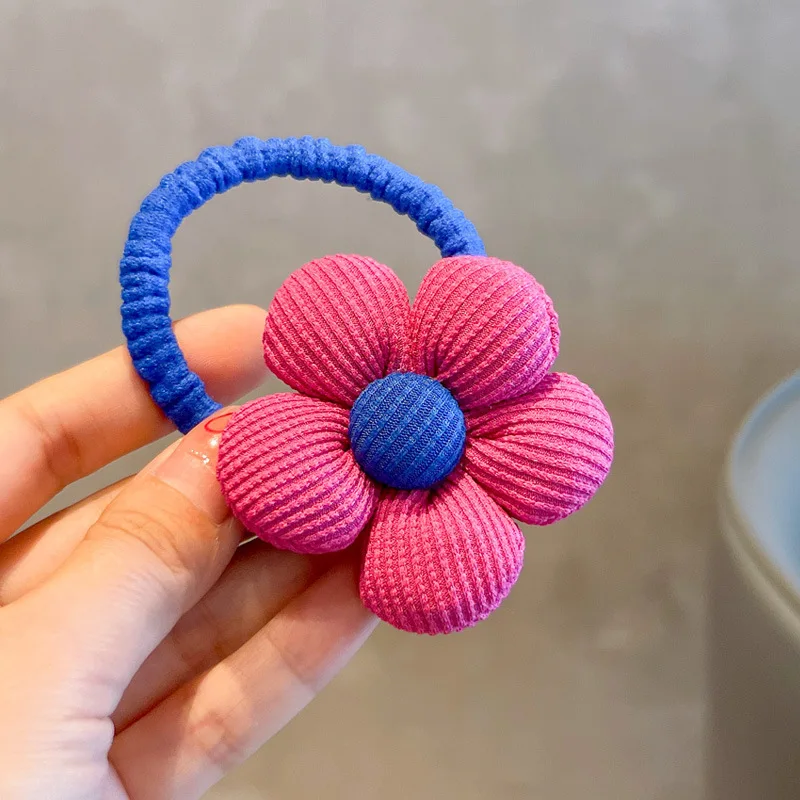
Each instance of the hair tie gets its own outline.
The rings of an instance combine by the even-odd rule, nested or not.
[[[387,267],[361,255],[333,255],[314,261],[291,274],[278,291],[267,312],[263,340],[266,366],[296,392],[263,397],[240,407],[232,416],[221,437],[217,478],[232,512],[249,531],[277,547],[302,553],[327,553],[347,548],[363,535],[365,545],[360,580],[361,601],[382,619],[403,630],[432,634],[461,630],[488,616],[508,594],[523,567],[524,538],[514,519],[537,525],[548,525],[576,511],[592,497],[607,476],[613,457],[613,428],[606,410],[593,391],[572,376],[551,371],[559,346],[558,320],[549,297],[529,273],[509,262],[487,257],[477,230],[440,190],[358,146],[338,147],[323,139],[241,139],[230,147],[213,147],[164,177],[133,219],[120,267],[123,329],[136,370],[147,383],[154,400],[183,433],[221,409],[188,366],[171,329],[169,288],[172,238],[183,219],[212,197],[242,183],[280,176],[337,183],[357,189],[409,216],[440,250],[443,258],[426,275],[412,307],[401,280]]]

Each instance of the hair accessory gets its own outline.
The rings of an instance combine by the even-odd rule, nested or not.
[[[246,139],[227,147],[211,148],[165,177],[134,216],[121,265],[123,329],[135,367],[148,384],[154,400],[183,433],[220,409],[185,361],[172,331],[168,285],[172,237],[183,219],[213,196],[244,182],[283,176],[349,185],[407,215],[438,245],[443,257],[425,276],[412,307],[402,282],[388,267],[359,255],[330,255],[296,270],[279,289],[268,310],[262,339],[267,366],[296,392],[262,397],[237,409],[222,435],[217,478],[233,514],[254,534],[280,548],[303,553],[327,553],[347,548],[363,535],[365,542],[359,592],[366,607],[397,628],[418,633],[450,633],[473,625],[495,610],[513,587],[523,563],[524,539],[514,519],[537,525],[554,523],[582,507],[603,483],[613,460],[613,428],[606,410],[593,391],[572,376],[550,371],[559,351],[559,323],[549,297],[529,273],[509,262],[487,257],[475,228],[437,188],[357,146],[338,147],[323,139]]]

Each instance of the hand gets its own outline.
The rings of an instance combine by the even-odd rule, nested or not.
[[[352,554],[329,562],[277,551],[259,543],[242,544],[243,531],[228,515],[215,478],[216,450],[224,414],[191,432],[139,473],[9,538],[20,525],[66,485],[169,432],[170,427],[151,400],[122,348],[29,388],[0,402],[0,683],[0,797],[4,800],[198,798],[233,766],[247,757],[306,705],[366,638],[376,622],[359,602]],[[264,374],[260,343],[264,312],[249,306],[199,314],[175,326],[190,366],[202,376],[212,395],[233,400],[259,384]]]

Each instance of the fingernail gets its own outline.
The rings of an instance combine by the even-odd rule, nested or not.
[[[175,448],[162,462],[152,465],[152,475],[179,491],[217,523],[221,524],[231,516],[223,498],[216,474],[219,446],[222,432],[236,409],[227,408],[223,410],[185,435]]]
[[[222,433],[233,415],[236,409],[228,411],[222,411],[208,420],[203,425],[203,429],[210,433]]]
[[[154,474],[160,465],[164,463],[172,454],[176,450],[180,443],[180,441],[176,441],[172,443],[162,451],[141,470],[139,474]]]

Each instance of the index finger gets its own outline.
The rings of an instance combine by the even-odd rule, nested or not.
[[[123,346],[60,374],[44,380],[0,402],[0,543],[11,535],[29,517],[68,484],[94,472],[102,466],[169,433],[174,428],[151,399],[145,382],[138,376]],[[266,312],[254,306],[232,306],[198,314],[176,323],[175,332],[191,369],[200,375],[212,396],[225,405],[258,386],[267,373],[261,350],[261,338]]]

